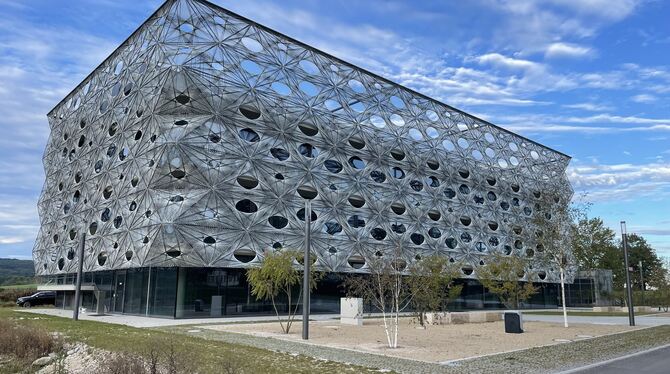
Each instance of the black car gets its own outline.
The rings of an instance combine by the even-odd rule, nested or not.
[[[18,306],[29,307],[39,305],[55,305],[56,292],[52,291],[41,291],[32,295],[18,298],[16,302]]]

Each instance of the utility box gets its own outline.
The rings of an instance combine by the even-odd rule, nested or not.
[[[341,298],[340,301],[340,323],[343,324],[361,326],[363,325],[363,299],[359,298]]]
[[[523,333],[523,322],[522,313],[519,311],[509,311],[505,312],[504,311],[504,315],[505,333]]]

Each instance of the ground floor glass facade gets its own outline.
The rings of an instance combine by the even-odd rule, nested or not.
[[[172,318],[195,318],[249,315],[273,314],[272,305],[267,301],[258,301],[251,293],[244,269],[228,268],[141,268],[89,273],[84,274],[83,285],[95,285],[107,313],[114,313]],[[311,313],[339,313],[339,299],[345,296],[341,274],[329,273],[320,282],[311,296]],[[449,306],[449,310],[495,309],[504,308],[495,295],[486,292],[482,285],[475,280],[465,279],[457,281],[464,285],[462,295]],[[556,308],[560,303],[560,288],[558,284],[538,283],[539,293],[522,306],[525,308]],[[74,296],[73,291],[57,291],[57,306],[63,308],[72,308]],[[82,298],[82,307],[92,310],[96,310],[97,296],[93,291],[84,291]],[[76,274],[66,274],[47,279],[49,284],[75,284]],[[283,313],[288,312],[287,300],[279,300],[278,310]],[[580,284],[581,292],[587,292],[584,288],[584,284]],[[371,310],[369,304],[366,309]]]

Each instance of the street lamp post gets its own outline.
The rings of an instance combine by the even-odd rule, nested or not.
[[[640,259],[638,266],[639,266],[640,279],[641,285],[641,299],[642,305],[645,305],[644,299],[645,289],[643,273],[643,263]]]
[[[302,340],[308,340],[309,336],[310,293],[310,268],[311,262],[310,255],[311,247],[310,249],[311,241],[311,199],[305,199],[305,219],[306,223],[304,256],[303,260],[304,264],[303,283],[302,331]]]
[[[81,287],[83,274],[83,268],[84,254],[86,234],[87,233],[83,232],[80,238],[77,269],[77,275],[75,289],[75,296],[73,314],[73,320],[77,321],[79,318],[79,311],[81,300]]]
[[[626,221],[621,221],[622,242],[624,254],[624,260],[626,280],[627,302],[628,306],[629,320],[629,326],[635,326],[634,311],[633,307],[632,292],[630,276],[630,271],[628,257],[626,225]]]

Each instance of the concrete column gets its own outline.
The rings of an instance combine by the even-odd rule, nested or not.
[[[178,270],[177,282],[176,303],[175,318],[183,318],[184,314],[184,310],[185,292],[187,269],[180,267]]]

